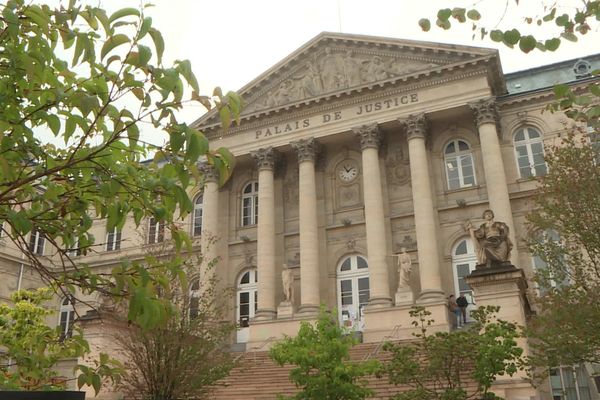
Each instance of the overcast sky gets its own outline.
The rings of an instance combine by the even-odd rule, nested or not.
[[[321,32],[328,31],[499,48],[504,71],[509,72],[600,52],[600,33],[597,28],[579,42],[562,44],[557,53],[543,53],[536,51],[529,55],[503,47],[489,40],[471,40],[470,24],[447,32],[436,28],[429,32],[422,32],[417,23],[422,16],[434,18],[438,8],[459,5],[470,8],[474,1],[410,0],[205,0],[153,0],[154,7],[147,9],[146,13],[153,18],[155,26],[162,31],[166,44],[166,60],[187,58],[191,60],[194,71],[205,94],[217,85],[226,90],[237,90]],[[484,16],[487,27],[511,28],[516,26],[523,32],[528,30],[523,17],[541,15],[543,1],[537,0],[521,1],[521,6],[514,7],[515,0],[506,0],[509,6],[505,13],[505,2],[501,0],[479,0],[477,6]],[[104,0],[100,4],[109,10],[129,6],[140,6],[140,0]],[[189,123],[199,117],[205,110],[200,105],[185,109],[183,116]],[[563,5],[581,5],[581,0],[558,0]],[[97,0],[87,2],[96,4]]]

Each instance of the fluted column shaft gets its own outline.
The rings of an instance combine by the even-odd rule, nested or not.
[[[257,162],[258,170],[258,215],[257,238],[257,266],[258,278],[256,319],[272,319],[275,315],[275,281],[276,277],[275,258],[275,212],[274,189],[274,173],[275,153],[273,149],[269,147],[251,153]]]
[[[218,175],[214,169],[207,167],[203,169],[205,181],[202,202],[203,217],[202,224],[201,249],[203,257],[200,274],[202,283],[206,283],[210,279],[209,272],[214,271],[218,257],[217,241],[218,239],[219,218],[218,213],[219,196]]]
[[[299,225],[301,292],[301,304],[299,312],[308,313],[314,313],[318,312],[320,301],[319,284],[320,286],[318,227],[317,204],[315,173],[315,159],[318,148],[318,144],[313,138],[291,142],[292,147],[297,150],[299,166]]]
[[[381,142],[381,133],[376,123],[359,127],[353,129],[360,140],[362,152],[362,162],[367,246],[370,282],[370,306],[386,306],[391,304],[388,266],[385,258],[390,252],[387,247],[385,228],[384,208],[378,150]]]
[[[443,292],[441,286],[440,262],[438,246],[436,218],[430,179],[428,158],[426,146],[427,124],[425,116],[421,115],[411,116],[403,122],[407,133],[410,164],[411,179],[415,225],[418,249],[419,270],[421,287],[421,293],[418,300],[425,301],[443,298]]]
[[[471,105],[477,123],[480,140],[488,198],[490,209],[494,212],[496,220],[504,222],[509,226],[510,230],[509,235],[514,247],[511,254],[511,260],[514,265],[518,262],[513,219],[508,190],[507,182],[498,134],[497,125],[498,115],[496,105],[493,99],[487,99]]]

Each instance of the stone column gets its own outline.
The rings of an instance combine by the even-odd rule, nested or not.
[[[388,266],[386,260],[387,255],[391,254],[387,247],[381,177],[379,158],[378,152],[382,137],[377,123],[353,128],[360,140],[362,155],[363,183],[364,193],[365,216],[370,284],[370,297],[369,306],[391,306]]]
[[[504,222],[509,226],[510,230],[509,235],[513,245],[511,256],[512,263],[516,264],[518,260],[512,211],[510,203],[506,177],[505,172],[497,129],[498,118],[498,114],[495,101],[492,99],[487,99],[470,105],[475,117],[479,133],[489,205],[490,209],[494,212],[496,220]]]
[[[201,278],[201,282],[207,282],[209,278],[207,275],[210,266],[214,272],[218,259],[218,253],[217,246],[219,222],[218,209],[219,200],[218,173],[210,166],[203,166],[204,177],[203,206],[202,234],[201,236],[201,249],[203,257],[202,268],[200,272]]]
[[[444,298],[441,284],[440,261],[438,247],[436,213],[430,179],[429,166],[426,144],[426,138],[428,134],[428,125],[424,114],[410,116],[402,122],[406,130],[408,142],[415,225],[418,249],[419,270],[421,285],[421,293],[417,301],[439,300]]]
[[[320,300],[319,251],[316,184],[315,179],[315,159],[318,149],[318,144],[313,138],[309,138],[290,143],[297,152],[299,165],[299,224],[300,258],[300,271],[301,303],[299,313],[318,313]]]
[[[256,161],[259,172],[258,183],[258,215],[257,238],[257,259],[258,285],[257,292],[258,302],[255,316],[257,320],[273,319],[276,313],[275,292],[276,269],[275,264],[275,212],[274,189],[274,166],[276,157],[273,148],[268,147],[250,153]]]

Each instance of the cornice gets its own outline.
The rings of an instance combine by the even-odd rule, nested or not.
[[[293,120],[297,120],[361,103],[372,101],[431,87],[441,86],[448,83],[479,76],[486,76],[488,72],[484,69],[465,70],[467,65],[463,64],[448,71],[453,73],[443,75],[442,71],[429,71],[418,76],[406,76],[397,78],[380,83],[376,83],[357,89],[353,89],[334,94],[330,94],[318,99],[312,99],[308,102],[303,101],[298,103],[294,103],[281,108],[262,111],[244,117],[241,126],[232,126],[225,131],[217,124],[203,128],[205,134],[209,139],[213,139],[232,136],[240,132],[245,132]],[[282,114],[274,118],[273,114]],[[396,87],[388,87],[395,83]],[[475,66],[478,62],[469,64]],[[424,79],[433,77],[433,79]]]

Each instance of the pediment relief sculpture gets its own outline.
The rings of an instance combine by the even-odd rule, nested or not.
[[[273,85],[265,92],[258,93],[254,98],[248,99],[247,112],[276,107],[332,93],[387,80],[391,78],[408,74],[421,70],[427,70],[441,65],[437,63],[409,60],[400,55],[396,56],[382,55],[373,55],[371,50],[363,52],[351,49],[325,47],[323,51],[311,57],[289,75]]]

